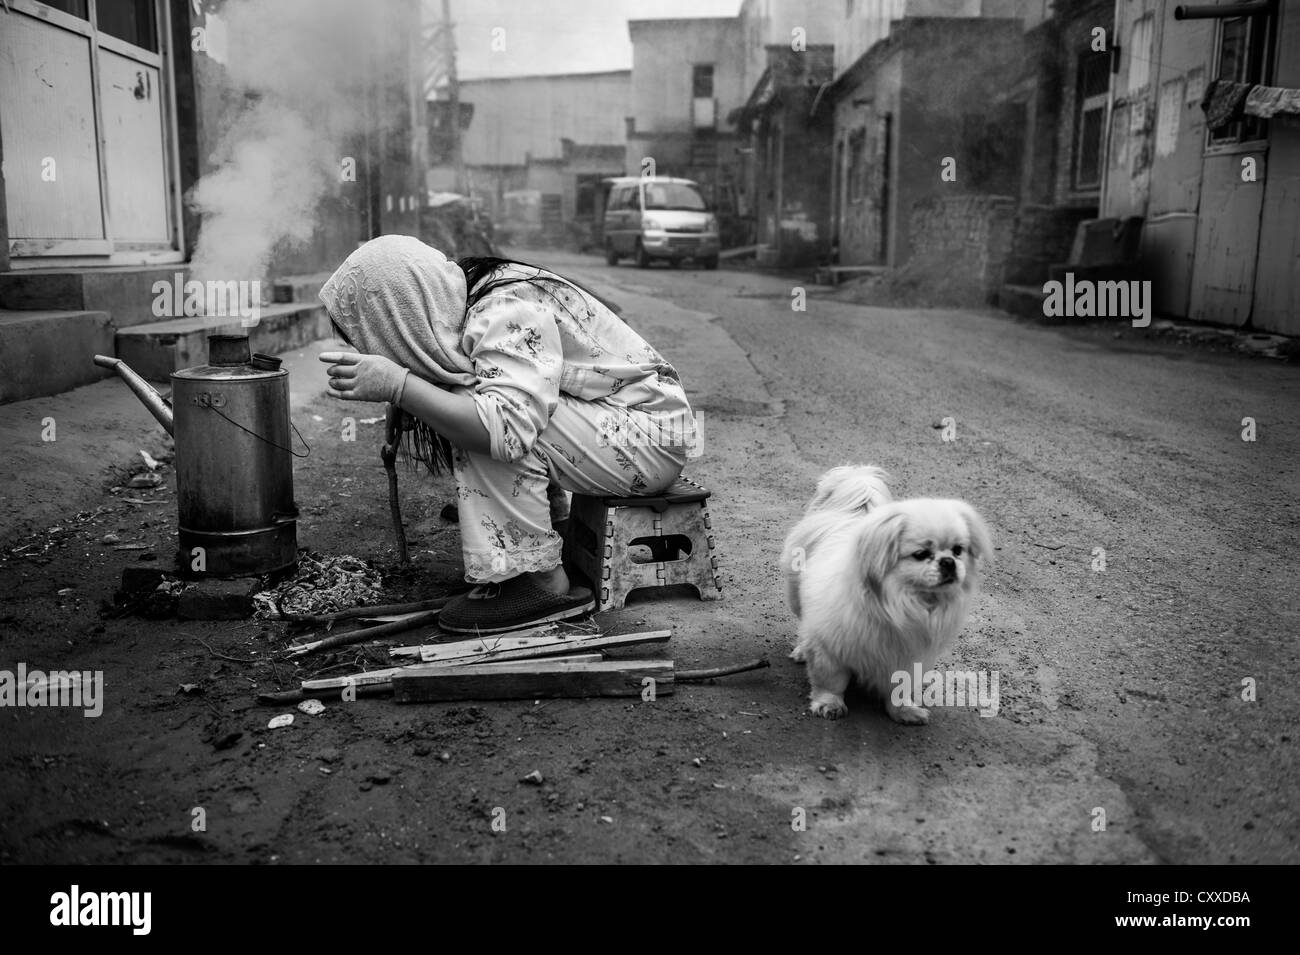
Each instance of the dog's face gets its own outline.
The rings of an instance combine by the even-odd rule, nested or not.
[[[862,556],[868,584],[879,595],[884,587],[902,588],[930,608],[973,589],[981,566],[991,554],[991,542],[984,522],[971,506],[960,500],[934,499],[911,499],[890,504],[875,513],[873,522],[862,537]]]

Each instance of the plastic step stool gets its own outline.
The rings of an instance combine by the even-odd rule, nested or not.
[[[597,611],[622,608],[629,593],[638,589],[683,584],[691,585],[703,600],[719,599],[721,595],[712,529],[707,506],[709,490],[681,476],[668,490],[642,497],[594,496],[573,493],[569,519],[564,531],[564,562],[585,575],[598,594]],[[637,559],[636,545],[647,547],[649,559]]]

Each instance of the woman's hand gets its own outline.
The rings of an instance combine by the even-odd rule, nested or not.
[[[331,365],[327,370],[329,378],[327,392],[330,396],[347,400],[381,402],[399,405],[409,371],[386,357],[348,352],[326,352],[319,355],[319,360]]]

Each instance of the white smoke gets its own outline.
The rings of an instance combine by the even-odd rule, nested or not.
[[[312,238],[318,202],[340,186],[341,160],[356,151],[354,138],[386,121],[397,122],[402,116],[384,117],[375,106],[373,90],[378,70],[392,70],[395,58],[408,56],[400,39],[402,0],[228,0],[217,13],[224,33],[226,70],[237,105],[212,157],[218,168],[199,179],[187,198],[202,220],[192,262],[192,277],[199,280],[261,279],[279,242],[302,243]],[[355,155],[359,181],[365,157]]]

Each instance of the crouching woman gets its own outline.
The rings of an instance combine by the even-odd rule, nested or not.
[[[417,422],[409,435],[427,461],[450,463],[456,482],[466,580],[477,586],[449,602],[440,615],[441,628],[456,633],[495,633],[580,615],[594,607],[591,590],[571,583],[561,562],[562,540],[552,527],[548,487],[587,494],[638,495],[659,492],[674,483],[696,438],[694,421],[678,374],[664,358],[587,290],[551,272],[502,259],[469,259],[456,263],[411,236],[382,236],[356,249],[324,285],[320,294],[337,331],[354,351],[324,353],[331,396],[348,400],[391,402]]]

